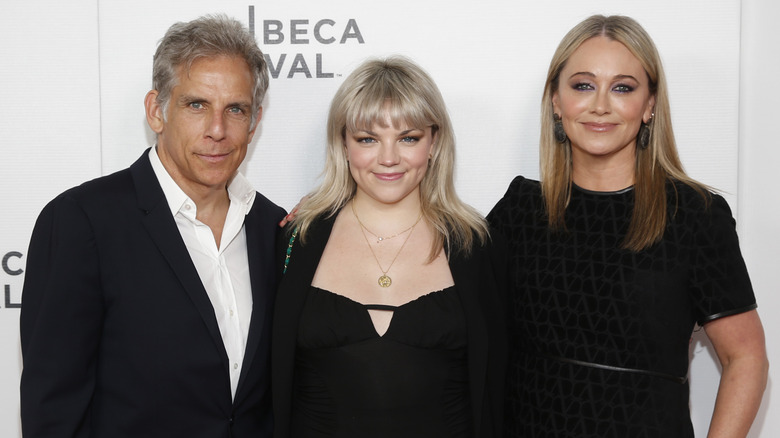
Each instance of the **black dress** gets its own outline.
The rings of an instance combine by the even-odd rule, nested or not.
[[[756,308],[755,299],[740,250],[731,213],[725,199],[714,194],[708,207],[700,195],[687,185],[668,183],[668,226],[661,242],[639,253],[620,249],[633,207],[634,192],[630,189],[618,192],[591,192],[575,187],[566,214],[566,232],[553,233],[548,231],[538,182],[517,177],[488,217],[490,224],[508,238],[511,256],[510,328],[511,348],[506,415],[508,437],[568,437],[663,438],[694,437],[689,415],[687,378],[689,343],[694,325]]]
[[[343,296],[312,287],[308,294],[300,320],[296,354],[291,436],[295,438],[329,437],[471,437],[471,415],[468,393],[468,373],[466,361],[466,327],[464,314],[454,287],[431,293],[398,307],[363,305]],[[366,309],[390,310],[394,312],[388,331],[379,337]]]

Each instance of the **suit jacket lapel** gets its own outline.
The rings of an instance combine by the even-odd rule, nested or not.
[[[228,359],[218,326],[212,305],[180,234],[167,203],[163,192],[149,161],[148,150],[133,164],[130,169],[136,189],[138,203],[142,216],[141,220],[155,244],[181,283],[184,289],[201,315],[206,326],[219,352],[227,371]]]
[[[252,312],[245,351],[244,360],[236,394],[239,394],[256,353],[263,338],[269,339],[271,338],[263,333],[269,327],[268,322],[272,316],[276,285],[275,259],[273,260],[276,233],[270,232],[278,229],[275,217],[262,210],[259,200],[255,201],[252,209],[245,219],[245,226],[249,267],[253,301]]]
[[[284,319],[274,323],[275,327],[280,329],[278,336],[285,338],[287,342],[279,342],[283,346],[295,346],[295,340],[297,336],[297,325],[299,321],[299,316],[302,309],[314,275],[330,236],[337,212],[333,217],[315,222],[308,232],[305,246],[301,246],[300,237],[296,239],[291,255],[287,271],[282,278],[277,299],[277,315],[281,315]],[[288,320],[291,325],[287,326]]]
[[[296,316],[295,321],[297,325],[299,314],[309,290],[312,280],[330,236],[338,212],[332,217],[315,222],[308,231],[306,245],[301,247],[300,236],[296,240],[291,255],[287,271],[282,280],[283,286],[279,288],[282,293],[278,298],[283,304],[283,308],[288,310],[287,305],[292,305]],[[292,331],[298,331],[296,327]]]
[[[287,436],[289,424],[284,421],[290,419],[293,390],[293,373],[297,335],[300,316],[314,275],[330,235],[337,213],[333,217],[316,221],[306,235],[306,244],[302,247],[298,236],[293,246],[287,271],[281,280],[275,306],[273,325],[272,360],[273,386],[273,398],[275,417],[284,420],[275,424],[277,436]],[[285,255],[281,252],[280,257]]]
[[[450,255],[449,263],[451,272],[466,316],[468,331],[468,366],[474,424],[476,430],[480,430],[481,415],[487,374],[488,344],[488,336],[486,323],[483,316],[482,305],[478,296],[486,285],[480,284],[480,269],[480,261],[473,252],[468,259],[459,254]]]

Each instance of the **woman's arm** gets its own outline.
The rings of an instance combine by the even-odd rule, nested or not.
[[[756,309],[748,312],[717,319],[705,324],[704,328],[713,345],[722,366],[722,374],[709,431],[708,438],[746,438],[758,410],[766,385],[769,365],[766,352],[764,331]]]

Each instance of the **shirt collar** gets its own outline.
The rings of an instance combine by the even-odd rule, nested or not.
[[[191,201],[194,206],[194,204],[186,194],[173,179],[167,171],[161,161],[157,153],[157,145],[151,148],[148,155],[154,172],[160,184],[172,214],[175,215],[180,211],[187,201]],[[244,206],[245,215],[249,212],[254,202],[256,196],[256,192],[247,178],[242,174],[239,171],[228,184],[227,189],[230,201]]]

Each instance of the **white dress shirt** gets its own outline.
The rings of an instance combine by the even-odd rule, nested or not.
[[[215,238],[210,227],[196,219],[197,208],[194,202],[185,194],[168,173],[159,159],[155,147],[148,152],[151,164],[164,193],[177,226],[213,307],[223,342],[229,361],[231,391],[234,398],[241,370],[252,311],[252,298],[244,223],[245,216],[250,210],[257,194],[247,179],[239,172],[227,186],[230,203],[222,233],[220,245],[216,245]]]

